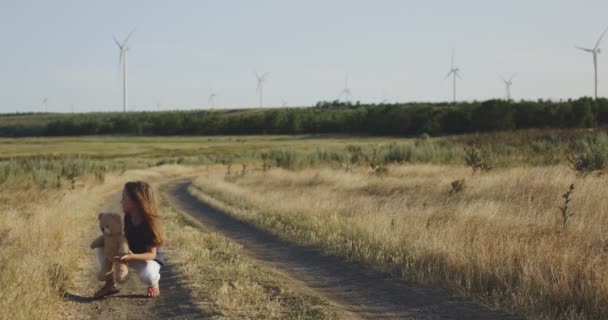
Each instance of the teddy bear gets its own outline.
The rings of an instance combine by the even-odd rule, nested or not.
[[[126,280],[128,272],[127,264],[123,262],[118,262],[114,260],[114,256],[121,256],[128,253],[129,249],[127,240],[123,232],[122,216],[118,213],[112,212],[102,212],[98,214],[99,226],[103,234],[93,241],[90,246],[93,250],[95,248],[103,247],[104,260],[102,268],[97,274],[97,280],[104,281],[111,277],[112,271],[115,282],[122,283]]]

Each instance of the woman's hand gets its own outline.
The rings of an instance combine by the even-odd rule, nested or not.
[[[116,262],[120,262],[124,263],[128,261],[132,260],[132,256],[133,254],[130,249],[127,254],[120,256],[114,256],[114,258]]]

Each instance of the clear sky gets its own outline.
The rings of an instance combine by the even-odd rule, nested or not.
[[[130,40],[129,63],[129,99],[132,110],[207,108],[211,88],[217,93],[216,108],[256,107],[258,103],[254,71],[270,73],[263,89],[265,106],[307,106],[322,100],[335,100],[342,89],[347,73],[353,98],[362,102],[397,101],[446,101],[452,99],[451,81],[444,78],[450,67],[450,56],[453,48],[462,79],[458,84],[458,99],[481,100],[504,96],[504,85],[496,73],[509,76],[517,71],[512,88],[513,99],[572,98],[593,94],[592,55],[575,49],[574,45],[592,47],[608,22],[608,1],[517,0],[505,1],[476,0],[440,1],[372,0],[246,1],[62,1],[0,0],[0,112],[43,111],[42,100],[48,97],[48,110],[56,112],[78,111],[122,111],[122,88],[118,62],[119,52],[112,39],[113,32],[121,39],[133,28],[138,28]],[[599,94],[608,96],[608,53],[599,56]],[[608,35],[601,47],[608,49]]]

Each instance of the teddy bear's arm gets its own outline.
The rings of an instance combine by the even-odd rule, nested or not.
[[[103,247],[104,245],[104,235],[100,236],[93,241],[90,246],[92,250],[93,249],[99,247]]]

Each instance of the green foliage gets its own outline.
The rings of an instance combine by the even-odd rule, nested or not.
[[[272,161],[274,161],[276,167],[292,170],[296,168],[296,154],[294,150],[288,149],[274,149],[270,152],[269,156]]]
[[[70,189],[74,189],[78,178],[82,176],[90,174],[95,176],[98,180],[103,181],[107,172],[121,169],[119,165],[108,165],[102,162],[81,156],[56,157],[39,157],[19,158],[4,160],[0,160],[0,186],[12,178],[19,180],[29,179],[42,188],[45,189],[53,187],[58,188],[62,187],[64,178],[68,180]]]
[[[376,147],[372,147],[370,151],[363,155],[364,158],[370,169],[370,174],[377,175],[381,176],[385,174],[389,171],[386,167],[387,162],[386,161],[386,157],[382,157],[382,149]]]
[[[485,153],[477,147],[473,146],[468,146],[464,148],[465,154],[465,161],[467,165],[471,167],[474,173],[478,170],[482,172],[490,170],[491,166],[489,165],[487,157]]]
[[[581,98],[581,99],[556,102],[548,101],[531,101],[509,102],[501,100],[490,100],[482,102],[464,102],[454,105],[443,103],[352,104],[337,102],[319,102],[316,107],[251,110],[142,112],[82,114],[76,115],[0,115],[0,136],[64,136],[109,134],[132,135],[210,135],[243,134],[274,134],[329,133],[416,136],[426,137],[433,135],[532,128],[568,128],[591,127],[608,123],[608,101],[604,99]]]
[[[569,166],[583,176],[595,171],[602,173],[608,166],[608,136],[604,132],[597,135],[590,137],[584,140],[579,140],[572,143],[572,148],[574,152],[568,156]]]

